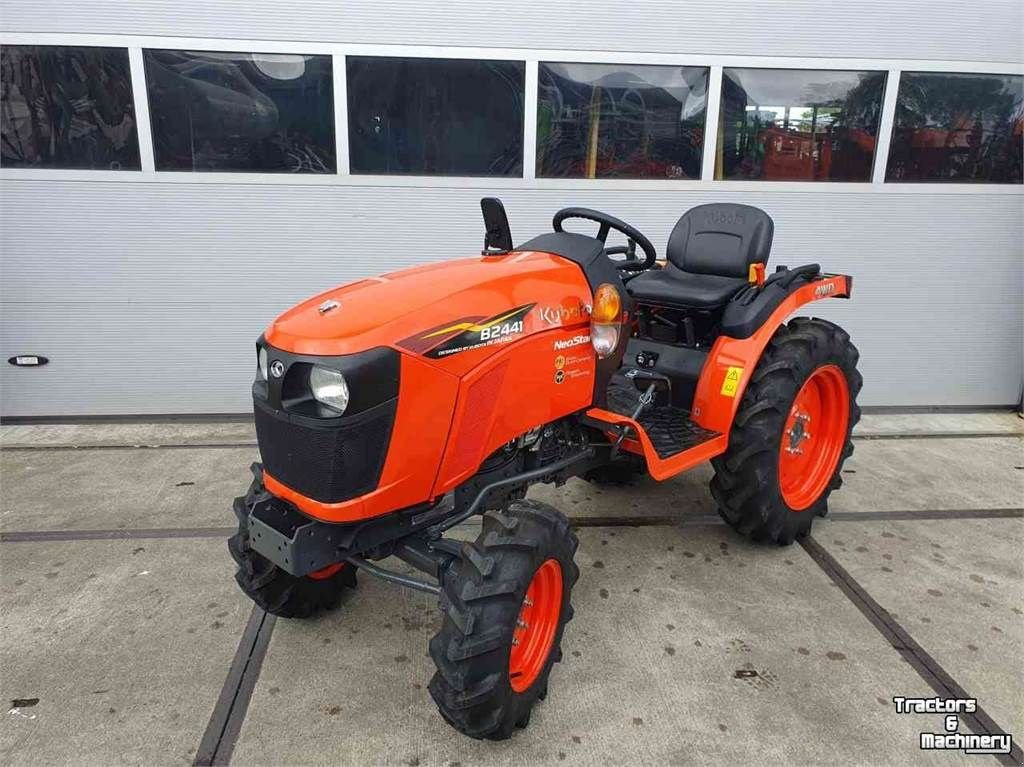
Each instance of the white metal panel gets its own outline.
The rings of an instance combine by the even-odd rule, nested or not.
[[[24,371],[0,364],[3,415],[201,412],[240,412],[248,409],[248,388],[254,365],[253,342],[272,317],[292,303],[332,285],[401,266],[477,253],[483,233],[477,199],[496,190],[479,181],[478,188],[379,187],[6,181],[0,185],[3,317],[0,356],[34,352],[52,358],[45,368]],[[1024,350],[1022,197],[1002,194],[824,194],[784,191],[768,183],[757,191],[689,191],[501,190],[517,242],[549,228],[552,212],[574,203],[604,209],[639,226],[662,251],[674,220],[688,207],[708,201],[740,201],[764,207],[777,222],[772,264],[818,261],[827,269],[855,274],[854,300],[821,302],[814,310],[847,326],[861,350],[865,403],[877,405],[978,405],[1015,403],[1020,396]]]
[[[637,224],[662,246],[677,215],[692,205],[715,200],[744,201],[764,207],[778,222],[774,263],[815,261],[856,274],[854,302],[827,301],[815,308],[848,326],[864,353],[865,401],[871,404],[1006,405],[1020,396],[1024,350],[1022,191],[1019,186],[881,184],[883,163],[876,163],[875,184],[726,182],[694,181],[532,179],[533,141],[527,142],[525,179],[413,178],[239,174],[154,173],[142,108],[138,108],[144,168],[142,172],[0,170],[1,358],[24,352],[51,356],[51,365],[31,371],[0,364],[0,411],[5,415],[246,411],[254,340],[269,319],[292,303],[327,286],[399,266],[475,253],[481,240],[478,197],[498,193],[505,199],[518,240],[547,229],[554,209],[573,203],[605,209]],[[0,39],[8,43],[119,45],[130,47],[138,107],[144,103],[140,48],[153,46],[224,50],[324,53],[335,56],[337,116],[344,117],[344,54],[522,58],[527,60],[527,139],[534,129],[536,60],[629,62],[712,66],[712,77],[724,66],[1021,72],[1021,5],[1018,0],[987,0],[970,8],[949,0],[823,4],[800,0],[671,3],[667,2],[536,4],[386,2],[304,3],[300,10],[265,2],[142,2],[121,6],[91,0],[47,5],[0,0]],[[339,121],[339,159],[345,155],[345,129]],[[891,121],[893,93],[890,87],[883,123]]]
[[[1022,61],[1022,6],[1020,0],[989,0],[968,4],[960,0],[859,0],[855,2],[822,2],[818,0],[654,0],[569,2],[553,3],[540,0],[450,0],[441,3],[418,0],[309,0],[297,5],[268,0],[137,0],[129,3],[112,3],[107,0],[64,0],[42,3],[37,0],[1,0],[0,29],[15,32],[79,32],[340,42],[587,49],[646,52],[680,52],[819,57],[859,56],[992,61]]]

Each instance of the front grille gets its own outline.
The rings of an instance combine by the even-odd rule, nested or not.
[[[374,490],[378,485],[389,443],[398,400],[392,399],[337,424],[326,426],[315,426],[290,420],[287,414],[275,415],[268,412],[257,399],[255,410],[255,422],[260,451],[265,470],[275,479],[308,498],[325,503],[334,503],[350,499]]]

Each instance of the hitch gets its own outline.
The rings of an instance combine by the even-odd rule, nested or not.
[[[348,556],[345,561],[362,570],[383,580],[415,590],[439,596],[441,591],[440,585],[382,568],[358,556]]]
[[[486,499],[493,492],[514,484],[541,480],[593,457],[595,448],[588,447],[561,459],[483,486],[464,510],[457,511],[451,493],[434,507],[409,515],[404,534],[391,538],[395,547],[386,546],[387,537],[357,536],[359,526],[330,524],[307,517],[290,504],[268,493],[252,497],[250,509],[236,509],[236,513],[247,516],[249,544],[253,550],[292,576],[302,577],[342,560],[386,581],[427,593],[438,595],[441,587],[436,583],[401,574],[372,563],[367,557],[378,559],[392,554],[439,581],[452,562],[461,557],[461,542],[443,539],[444,532],[483,510]],[[253,471],[260,475],[261,467],[254,463]]]

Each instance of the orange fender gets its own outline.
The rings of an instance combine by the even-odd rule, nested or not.
[[[830,275],[804,285],[787,296],[757,331],[749,337],[741,339],[721,336],[715,342],[704,365],[696,390],[691,416],[694,422],[706,429],[725,434],[729,432],[744,392],[764,349],[779,326],[799,307],[824,298],[850,297],[852,279],[846,275]]]

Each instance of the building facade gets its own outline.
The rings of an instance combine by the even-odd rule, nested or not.
[[[475,254],[483,241],[478,198],[502,197],[517,242],[549,229],[552,213],[568,204],[599,208],[638,226],[663,253],[669,231],[684,210],[704,202],[731,201],[759,205],[776,221],[772,265],[813,263],[855,276],[853,300],[818,303],[813,310],[847,327],[862,352],[863,404],[881,406],[994,406],[1020,403],[1024,362],[1024,51],[1024,11],[1019,0],[824,3],[807,0],[580,2],[306,2],[297,7],[257,0],[38,3],[0,0],[2,151],[0,155],[0,413],[5,417],[77,415],[236,413],[247,411],[258,334],[285,307],[331,286],[412,265]],[[8,365],[8,357],[46,356],[40,367]]]

